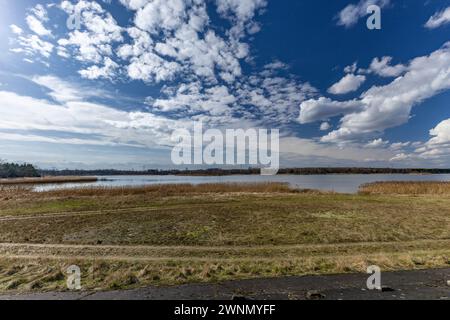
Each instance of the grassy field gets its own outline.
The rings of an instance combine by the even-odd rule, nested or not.
[[[15,290],[65,290],[65,270],[74,263],[82,268],[82,284],[84,289],[114,289],[150,285],[163,285],[261,277],[352,272],[364,272],[368,265],[377,264],[384,270],[414,269],[450,266],[450,190],[440,186],[441,192],[432,192],[438,187],[423,183],[413,187],[401,183],[403,192],[389,184],[365,186],[360,194],[350,195],[291,190],[283,184],[176,185],[133,188],[67,190],[38,193],[19,187],[0,187],[0,291]]]

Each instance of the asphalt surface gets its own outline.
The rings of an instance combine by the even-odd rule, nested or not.
[[[450,300],[450,268],[430,270],[391,272],[382,273],[382,291],[366,289],[366,282],[369,275],[363,274],[353,274],[321,276],[288,277],[268,279],[260,279],[224,282],[217,284],[197,284],[167,287],[148,287],[131,290],[95,292],[56,292],[21,294],[0,295],[0,300],[226,300],[239,299],[262,300],[304,300],[311,299],[334,300]]]

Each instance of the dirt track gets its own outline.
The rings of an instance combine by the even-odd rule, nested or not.
[[[390,290],[380,291],[370,291],[365,288],[367,275],[361,274],[322,276],[290,277],[270,279],[262,279],[226,282],[219,284],[193,285],[187,285],[172,287],[149,287],[135,290],[100,292],[55,292],[0,296],[0,300],[22,300],[26,299],[39,300],[123,300],[164,300],[168,299],[183,300],[229,300],[235,297],[244,297],[248,299],[269,300],[302,300],[307,299],[308,292],[316,291],[315,295],[327,300],[412,300],[450,300],[450,286],[446,285],[450,277],[450,269],[437,269],[435,270],[388,272],[382,274],[382,285]]]
[[[369,252],[372,243],[352,243],[309,245],[261,246],[224,246],[220,247],[204,246],[131,246],[109,245],[80,245],[56,244],[0,243],[0,257],[12,259],[39,259],[62,260],[91,260],[100,259],[104,261],[126,261],[130,262],[147,261],[246,261],[276,261],[294,257],[299,258],[311,256],[311,252],[314,252],[314,257],[326,257],[330,255],[352,256],[358,255],[358,251]],[[378,244],[383,247],[386,252],[394,252],[399,249],[406,250],[414,246],[419,251],[432,246],[446,249],[450,245],[450,241],[432,241],[425,240],[405,242],[400,245],[394,242],[389,242]],[[353,253],[347,253],[350,248]]]

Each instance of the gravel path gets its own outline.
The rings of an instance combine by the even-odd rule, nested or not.
[[[412,299],[427,300],[450,300],[450,287],[447,283],[450,279],[450,267],[449,269],[391,272],[382,273],[382,279],[383,291],[370,291],[365,288],[368,275],[360,274],[321,276],[290,277],[270,279],[261,279],[225,282],[220,284],[187,285],[170,287],[150,287],[132,290],[101,292],[57,292],[9,295],[0,295],[0,300],[94,300],[209,300],[229,300],[237,297],[250,299],[267,300],[307,299],[312,298],[335,300],[339,299],[348,300],[408,300]]]

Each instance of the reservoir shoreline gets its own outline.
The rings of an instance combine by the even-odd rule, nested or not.
[[[238,183],[284,183],[295,189],[306,189],[317,190],[327,192],[354,194],[358,192],[361,185],[377,182],[399,181],[424,182],[443,182],[450,181],[450,174],[417,175],[407,174],[340,174],[318,175],[292,175],[285,174],[273,176],[247,175],[215,176],[189,176],[171,175],[153,176],[147,175],[137,176],[133,175],[127,176],[97,176],[95,181],[64,181],[67,183],[46,183],[32,185],[36,191],[48,191],[60,189],[72,189],[81,188],[104,187],[110,188],[137,187],[155,185],[191,184],[194,185],[205,184]]]

